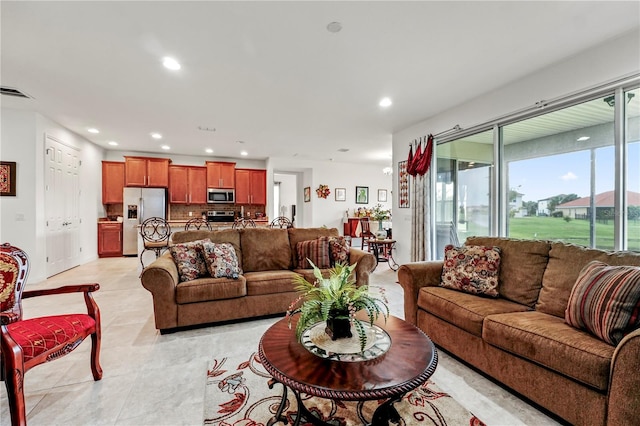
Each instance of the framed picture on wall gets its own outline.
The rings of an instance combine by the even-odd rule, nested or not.
[[[16,162],[10,162],[0,161],[0,196],[16,196]]]
[[[304,202],[310,202],[310,187],[305,187],[304,190]]]
[[[368,204],[369,193],[369,189],[368,187],[360,186],[356,186],[356,204]]]
[[[346,189],[344,188],[335,188],[335,201],[346,201]]]
[[[378,202],[387,202],[387,190],[385,189],[378,189]]]

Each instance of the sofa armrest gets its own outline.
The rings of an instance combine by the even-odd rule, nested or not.
[[[173,259],[169,253],[165,253],[144,269],[141,275],[141,282],[144,288],[152,293],[156,326],[160,330],[177,327],[177,314],[176,287],[179,282],[179,277],[177,267]]]
[[[607,424],[612,425],[636,424],[640,415],[640,376],[638,372],[640,369],[640,329],[638,329],[623,338],[616,348],[613,357],[611,365],[608,402]]]
[[[349,263],[351,264],[358,263],[355,270],[356,278],[356,285],[359,287],[365,285],[369,285],[369,279],[370,273],[376,268],[376,260],[373,254],[363,251],[363,250],[351,247],[350,250],[350,254]]]
[[[440,284],[443,265],[443,261],[429,261],[427,262],[418,262],[403,264],[398,271],[398,283],[403,287],[404,293],[404,301],[405,321],[415,325],[417,321],[417,307],[418,295],[420,288],[427,286],[437,286]]]

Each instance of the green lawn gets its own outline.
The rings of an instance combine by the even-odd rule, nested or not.
[[[590,231],[589,226],[589,222],[585,220],[572,220],[568,222],[561,218],[545,217],[526,217],[522,218],[511,218],[509,221],[509,236],[514,238],[533,239],[559,240],[582,245],[590,246],[589,237]],[[606,249],[613,249],[614,245],[614,227],[613,220],[609,220],[607,224],[599,223],[596,224],[596,244],[597,248]],[[629,241],[628,244],[630,250],[640,251],[640,221],[631,221],[629,225],[628,234]]]

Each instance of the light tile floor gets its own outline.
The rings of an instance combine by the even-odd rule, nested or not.
[[[137,258],[107,258],[90,262],[39,283],[29,283],[28,288],[50,288],[72,283],[97,282],[102,286],[95,296],[101,310],[103,332],[101,358],[104,375],[102,381],[94,382],[90,371],[89,360],[90,343],[88,339],[72,353],[53,362],[36,367],[26,374],[25,391],[29,425],[199,425],[202,421],[206,369],[213,355],[248,350],[241,345],[229,346],[244,330],[273,323],[276,319],[263,319],[202,328],[162,335],[155,330],[151,295],[140,284]],[[554,425],[558,423],[497,385],[440,351],[438,367],[432,379],[460,403],[489,425]],[[28,299],[24,301],[25,317],[84,311],[84,303],[80,294]],[[386,288],[392,314],[403,318],[402,288],[396,283],[396,273],[381,263],[371,277],[371,285]],[[10,425],[5,386],[0,386],[0,425]]]

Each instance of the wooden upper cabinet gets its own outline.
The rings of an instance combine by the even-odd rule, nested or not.
[[[266,205],[266,170],[250,169],[236,169],[236,204],[253,204]]]
[[[169,202],[173,204],[206,204],[206,194],[207,188],[206,184],[207,170],[205,167],[186,166],[172,166],[169,166]]]
[[[188,177],[190,200],[190,204],[207,204],[207,167],[190,167],[188,170]]]
[[[125,186],[142,187],[162,187],[167,188],[169,184],[169,168],[170,160],[162,158],[132,157],[125,157]]]
[[[220,188],[231,189],[235,188],[235,163],[229,162],[214,162],[206,161],[207,179],[207,188]]]
[[[118,204],[123,203],[123,192],[125,176],[125,162],[102,161],[102,204]]]

